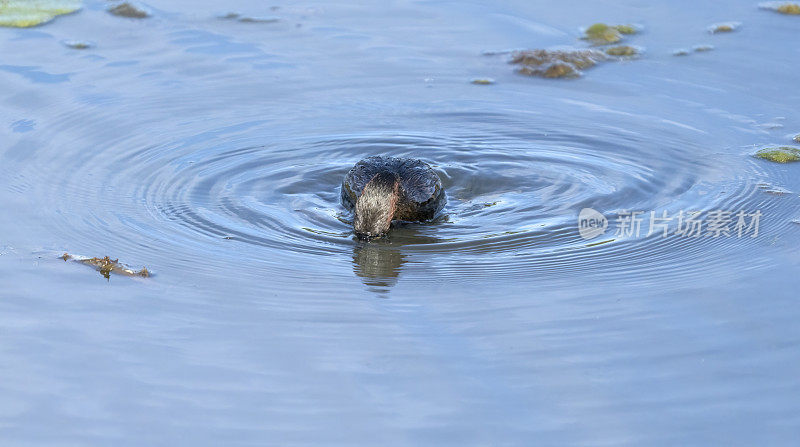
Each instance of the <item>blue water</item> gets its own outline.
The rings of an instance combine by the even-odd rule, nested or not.
[[[800,232],[800,164],[779,165],[751,157],[764,145],[790,145],[799,131],[800,19],[757,8],[757,2],[540,1],[478,2],[330,2],[282,4],[164,0],[146,4],[153,16],[136,21],[106,13],[107,2],[86,1],[83,10],[32,29],[0,28],[0,354],[0,446],[155,445],[596,445],[796,445],[800,435],[800,334],[797,298]],[[377,154],[420,157],[436,168],[448,192],[448,206],[435,222],[402,225],[384,239],[366,244],[353,239],[349,215],[338,202],[340,181],[358,159]],[[515,74],[507,49],[588,47],[579,30],[597,21],[637,24],[643,31],[624,40],[644,50],[640,58],[602,63],[575,79],[540,79]],[[677,213],[690,210],[762,212],[758,237],[659,237],[618,235],[614,216],[630,211]],[[64,252],[79,256],[108,256],[153,273],[151,278],[104,277],[88,266],[58,258]],[[598,209],[611,221],[606,235],[588,241],[579,236],[577,217],[582,208]],[[726,21],[742,22],[736,32],[711,35],[707,26]],[[714,50],[674,57],[675,50],[713,44]],[[63,44],[76,39],[94,43],[79,51]],[[230,12],[262,22],[219,18]],[[492,78],[493,85],[473,85],[474,78]]]

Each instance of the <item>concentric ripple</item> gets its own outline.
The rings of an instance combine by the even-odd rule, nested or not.
[[[375,131],[359,134],[270,139],[265,124],[254,122],[124,153],[98,152],[72,162],[71,175],[61,178],[52,194],[57,210],[74,201],[92,201],[92,212],[61,224],[74,240],[76,231],[88,238],[107,227],[126,228],[113,234],[119,244],[151,256],[157,253],[179,253],[187,260],[202,259],[205,269],[223,269],[240,264],[270,271],[326,271],[352,263],[352,271],[371,286],[386,287],[395,282],[404,271],[422,281],[449,278],[565,279],[581,275],[646,282],[655,278],[703,275],[705,265],[721,265],[743,257],[731,254],[768,241],[763,232],[774,234],[791,222],[789,202],[797,199],[767,194],[759,183],[761,165],[735,156],[697,157],[703,151],[682,126],[654,126],[643,118],[628,117],[623,127],[572,122],[566,127],[555,118],[525,116],[472,114],[430,115],[435,122],[464,124],[464,132],[456,124],[445,132]],[[399,224],[386,239],[364,244],[353,239],[349,215],[339,203],[340,181],[356,160],[377,154],[426,159],[441,176],[449,198],[443,214],[433,222]],[[650,210],[676,217],[680,211],[762,212],[762,237],[688,237],[676,235],[647,234]],[[577,214],[584,207],[604,212],[611,225],[605,235],[586,241],[578,234]],[[640,236],[622,235],[615,232],[615,217],[629,211],[642,211]],[[754,267],[768,261],[753,258]],[[88,178],[94,187],[82,185]]]

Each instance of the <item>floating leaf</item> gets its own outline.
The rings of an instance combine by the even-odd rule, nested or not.
[[[71,13],[77,11],[81,8],[81,0],[0,0],[0,26],[25,28],[39,25],[50,21],[56,16]]]

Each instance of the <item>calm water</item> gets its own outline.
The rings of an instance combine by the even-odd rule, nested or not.
[[[800,436],[800,305],[797,301],[800,224],[800,166],[771,164],[749,156],[764,144],[788,144],[800,130],[800,19],[758,9],[757,2],[566,1],[450,2],[435,1],[279,3],[163,0],[148,4],[154,16],[140,21],[107,15],[105,2],[87,1],[84,10],[35,29],[0,29],[0,444],[12,446],[173,445],[796,445]],[[420,157],[435,166],[448,190],[448,207],[436,222],[400,226],[388,239],[366,244],[353,240],[348,215],[338,202],[340,181],[356,160],[374,154]],[[645,49],[642,59],[598,65],[578,80],[546,80],[516,75],[503,50],[587,45],[577,39],[581,27],[598,21],[640,24],[645,31],[626,40]],[[675,216],[682,210],[762,212],[758,237],[646,237],[650,210]],[[153,278],[103,277],[84,265],[56,258],[62,253],[111,257],[154,272]],[[579,235],[576,217],[582,208],[600,209],[611,221],[606,235],[587,241]],[[617,235],[615,217],[627,211],[643,211],[642,235]],[[720,21],[743,22],[735,33],[710,35],[707,26]],[[253,24],[218,18],[231,10],[268,21]],[[676,58],[673,50],[711,44],[715,50]],[[61,42],[76,39],[92,41],[94,48],[75,51]],[[478,76],[496,79],[494,86],[471,85]]]

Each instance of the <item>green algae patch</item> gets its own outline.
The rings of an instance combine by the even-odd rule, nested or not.
[[[108,11],[110,13],[117,16],[129,18],[135,18],[140,19],[149,17],[150,13],[142,8],[128,2],[123,2],[109,8]]]
[[[494,79],[488,78],[475,78],[470,81],[472,84],[477,85],[491,85],[495,83]]]
[[[792,2],[769,2],[758,5],[763,9],[768,9],[782,14],[789,15],[800,15],[800,4]]]
[[[537,49],[513,52],[510,63],[520,66],[518,72],[525,75],[549,78],[564,78],[581,76],[580,70],[592,67],[599,62],[608,59],[604,52],[593,50],[549,50]]]
[[[607,25],[603,23],[596,23],[585,29],[585,38],[597,44],[607,44],[616,43],[622,40],[622,34],[619,30],[612,26]]]
[[[49,22],[57,16],[72,13],[81,9],[81,0],[0,0],[0,26],[25,28],[40,25]]]
[[[624,35],[636,34],[638,30],[634,25],[608,25],[604,23],[596,23],[585,29],[583,38],[589,40],[598,45],[612,44],[621,41]]]
[[[613,27],[621,34],[630,35],[635,34],[639,31],[638,30],[635,26],[631,25],[617,25]]]
[[[639,55],[640,51],[636,47],[625,45],[621,45],[610,47],[605,49],[605,53],[610,56],[625,57],[631,57]]]
[[[754,154],[755,157],[778,163],[787,163],[800,161],[800,149],[789,146],[782,146],[780,147],[775,147],[765,148],[760,150]]]
[[[728,33],[732,32],[738,29],[742,25],[738,22],[726,22],[724,23],[719,23],[711,25],[708,29],[709,32],[713,34]]]
[[[776,11],[783,14],[794,15],[800,15],[800,5],[793,3],[788,3],[780,5],[776,9]]]
[[[65,252],[60,258],[65,261],[72,260],[92,267],[108,280],[112,273],[124,276],[137,277],[151,277],[150,273],[145,266],[141,270],[136,270],[126,265],[119,263],[119,259],[111,259],[108,255],[102,258],[94,257],[90,258],[78,256],[73,256]]]

